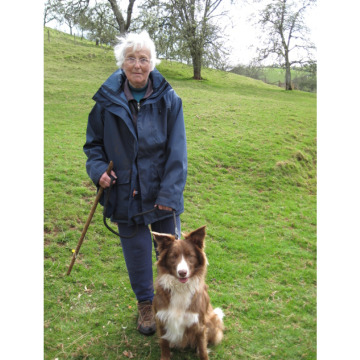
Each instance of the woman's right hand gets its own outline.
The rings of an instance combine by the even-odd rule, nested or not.
[[[100,178],[99,183],[100,186],[105,189],[106,188],[110,187],[111,178],[110,177],[105,171]],[[117,179],[116,175],[114,171],[111,171],[111,175],[116,179]],[[115,180],[113,180],[113,185],[115,182]]]

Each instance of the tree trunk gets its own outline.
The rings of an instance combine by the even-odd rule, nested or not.
[[[192,55],[193,69],[193,74],[194,74],[193,78],[196,80],[201,80],[201,63],[202,57],[199,53],[195,51]]]
[[[286,71],[285,78],[285,89],[288,90],[292,90],[291,77],[290,63],[289,59],[289,55],[287,51],[285,53],[285,67]]]
[[[193,66],[193,70],[194,78],[195,80],[199,80],[203,79],[201,77],[201,65],[198,63],[194,63]]]
[[[286,90],[292,90],[291,77],[290,67],[287,66],[286,68],[285,85]]]

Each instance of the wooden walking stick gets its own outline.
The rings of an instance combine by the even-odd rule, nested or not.
[[[87,220],[83,230],[79,241],[76,249],[74,253],[69,267],[66,275],[70,275],[73,266],[75,262],[77,256],[79,252],[90,223],[95,212],[97,205],[104,190],[104,188],[100,187],[94,202]],[[111,171],[113,167],[113,163],[111,160],[110,162],[106,172],[110,176]]]

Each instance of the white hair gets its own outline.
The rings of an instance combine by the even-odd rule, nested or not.
[[[121,68],[125,60],[125,55],[127,50],[131,49],[134,51],[142,49],[146,49],[150,51],[150,66],[151,72],[160,61],[156,59],[156,54],[155,45],[148,34],[145,30],[138,34],[136,33],[129,33],[122,37],[117,38],[119,42],[114,48],[114,52],[117,66]]]

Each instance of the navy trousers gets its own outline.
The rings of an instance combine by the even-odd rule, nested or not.
[[[139,223],[138,227],[138,231],[134,237],[128,239],[120,237],[122,247],[126,265],[128,272],[131,286],[139,303],[140,302],[149,300],[152,302],[154,296],[153,275],[152,252],[152,237],[148,226]],[[174,217],[170,217],[151,224],[152,231],[162,233],[175,234]],[[118,224],[119,231],[120,235],[129,236],[135,231],[135,226],[130,227],[125,224]],[[179,239],[180,237],[180,219],[177,215],[176,220]],[[156,252],[156,243],[154,245],[155,250]]]

